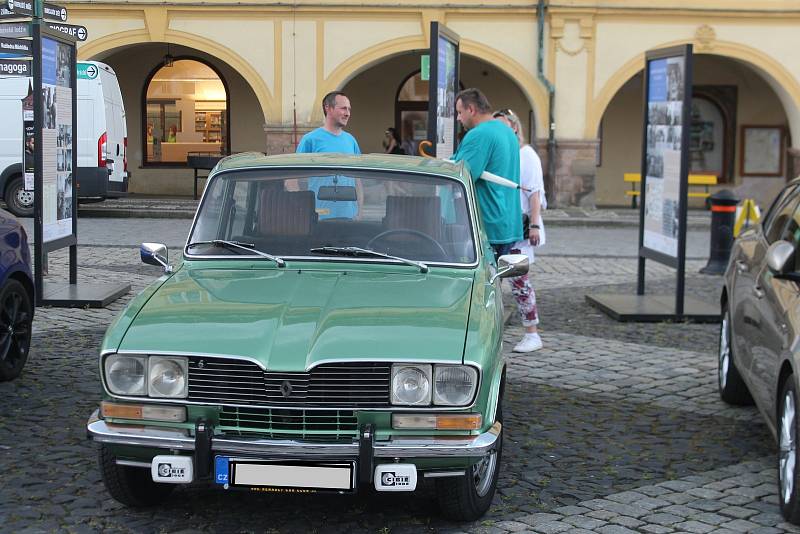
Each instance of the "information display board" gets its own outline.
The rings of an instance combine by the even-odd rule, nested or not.
[[[677,47],[649,52],[646,57],[645,84],[644,137],[641,174],[643,178],[641,210],[641,253],[647,257],[674,267],[678,267],[678,261],[685,249],[687,183],[690,130],[691,92],[691,47]]]
[[[42,118],[41,131],[42,173],[42,207],[43,241],[47,243],[73,235],[72,221],[74,212],[73,173],[76,166],[76,153],[73,148],[74,128],[73,92],[75,91],[75,73],[74,44],[63,42],[52,37],[42,36],[41,43],[41,100]]]
[[[434,153],[437,158],[447,159],[453,155],[457,146],[456,127],[455,98],[458,92],[459,74],[459,36],[434,20],[431,24],[430,33],[430,69],[429,92],[428,125],[428,137],[433,143]]]

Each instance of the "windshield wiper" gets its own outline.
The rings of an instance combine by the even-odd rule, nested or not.
[[[427,273],[429,269],[425,263],[383,253],[369,249],[352,246],[324,246],[310,249],[310,252],[315,253],[331,255],[338,254],[342,254],[355,257],[366,256],[379,257],[399,261],[405,264],[418,267],[421,273]]]
[[[285,267],[285,262],[282,258],[275,256],[269,254],[256,249],[255,244],[236,241],[220,240],[215,240],[199,241],[190,243],[186,245],[187,248],[199,245],[205,245],[209,244],[236,250],[243,250],[254,253],[262,257],[266,258],[275,262],[278,267]]]

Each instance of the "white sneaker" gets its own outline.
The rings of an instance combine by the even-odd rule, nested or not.
[[[527,333],[517,345],[513,349],[514,352],[523,353],[532,352],[540,349],[544,346],[538,333]]]

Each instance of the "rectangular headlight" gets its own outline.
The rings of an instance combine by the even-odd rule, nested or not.
[[[461,365],[435,365],[434,371],[433,404],[443,406],[464,406],[470,403],[474,395],[477,384],[477,370],[473,367]]]
[[[395,405],[424,406],[430,405],[431,399],[432,366],[429,364],[393,364],[392,370],[391,403]]]
[[[148,374],[148,393],[150,397],[161,398],[185,398],[188,393],[188,358],[184,357],[162,356],[151,356],[149,359]]]
[[[136,396],[143,396],[147,394],[147,356],[137,356],[114,354],[106,358],[104,364],[104,371],[107,384],[110,392],[117,395]]]

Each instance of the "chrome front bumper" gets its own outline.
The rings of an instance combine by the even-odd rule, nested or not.
[[[210,449],[216,454],[252,454],[264,457],[301,459],[310,458],[358,458],[360,450],[359,442],[345,443],[324,443],[287,439],[260,439],[213,436]],[[423,438],[394,439],[386,441],[375,441],[373,448],[375,458],[437,458],[460,457],[483,457],[494,449],[502,427],[500,422],[496,422],[488,431],[475,437],[450,439]],[[153,426],[116,425],[99,419],[96,411],[87,423],[87,431],[90,438],[99,443],[134,446],[182,451],[195,451],[195,439],[186,431]]]

